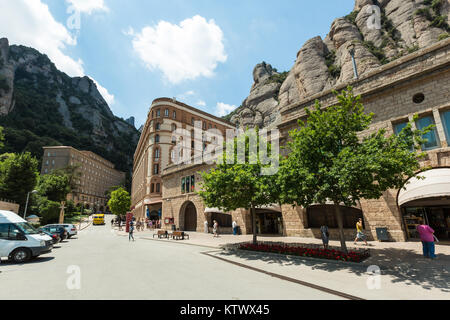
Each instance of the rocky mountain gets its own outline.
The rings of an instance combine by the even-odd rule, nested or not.
[[[47,56],[40,53],[34,49],[22,46],[9,45],[8,40],[4,38],[0,40],[0,125],[5,128],[6,144],[6,152],[15,152],[30,151],[34,156],[41,158],[43,145],[68,145],[79,149],[92,151],[104,157],[114,163],[119,170],[130,172],[132,167],[133,156],[139,137],[139,133],[134,126],[115,116],[98,90],[94,81],[87,77],[78,77],[72,78],[57,69]]]
[[[296,62],[279,87],[273,83],[270,85],[263,80],[280,74],[274,73],[272,67],[264,63],[256,66],[254,74],[255,83],[252,88],[250,95],[239,108],[227,117],[233,124],[244,126],[274,126],[279,122],[278,110],[282,107],[302,100],[308,97],[347,82],[354,77],[352,61],[348,46],[354,45],[356,61],[359,75],[361,76],[401,57],[449,37],[450,29],[450,0],[356,0],[353,12],[346,16],[335,20],[331,25],[330,32],[324,39],[318,37],[308,40],[298,52]]]

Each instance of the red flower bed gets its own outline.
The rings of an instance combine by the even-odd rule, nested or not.
[[[247,243],[245,244],[241,244],[239,248],[243,250],[274,253],[289,255],[309,257],[324,259],[345,261],[356,262],[360,262],[364,260],[370,256],[369,251],[359,252],[349,251],[347,254],[341,251],[333,249],[307,248],[299,246],[272,244],[259,244],[255,245],[251,243]]]

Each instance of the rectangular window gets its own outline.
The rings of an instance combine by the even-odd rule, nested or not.
[[[195,177],[193,174],[191,177],[191,192],[195,192]]]
[[[154,189],[155,185],[153,184],[151,184],[151,193],[154,193],[154,191],[155,187]]]
[[[445,132],[447,142],[450,144],[450,110],[448,111],[442,112],[441,117]]]
[[[156,193],[160,193],[160,183],[157,183],[156,186]]]
[[[401,131],[407,126],[408,122],[409,121],[403,121],[405,122],[398,123],[393,125],[394,129],[394,133],[397,135],[400,134]]]
[[[154,166],[154,173],[155,175],[159,174],[159,166],[160,165],[156,164]]]
[[[176,111],[173,111],[173,119],[176,119]]]
[[[165,115],[165,117],[169,117],[169,109],[165,109],[164,117]]]
[[[190,178],[191,177],[187,177],[185,178],[186,184],[186,193],[190,193],[191,192],[190,189],[190,184],[191,186],[190,181],[191,183]]]
[[[195,119],[193,118],[191,118],[191,124],[193,127],[195,123]]]
[[[184,194],[185,192],[185,180],[184,176],[181,180],[181,193]]]
[[[158,109],[156,113],[157,117],[159,118],[161,115],[161,113],[159,109]]]
[[[441,147],[438,140],[438,136],[436,128],[433,128],[430,132],[424,135],[423,138],[427,140],[422,146],[423,150],[430,150]],[[434,121],[432,116],[421,117],[418,121],[417,119],[416,125],[419,130],[422,130],[430,125],[434,125]]]

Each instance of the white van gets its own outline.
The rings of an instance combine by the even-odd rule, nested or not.
[[[0,210],[0,258],[5,257],[17,263],[22,263],[40,255],[51,251],[53,247],[53,242],[50,237],[41,233],[30,225],[23,219],[13,212]]]

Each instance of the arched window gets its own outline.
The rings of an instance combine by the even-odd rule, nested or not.
[[[155,188],[155,184],[153,182],[151,185],[151,193],[154,193]]]
[[[156,123],[156,129],[158,132],[161,128],[161,124],[160,123]]]
[[[155,160],[158,160],[160,157],[160,150],[161,149],[157,148],[155,150]]]
[[[160,193],[161,192],[160,187],[160,183],[157,183],[156,186],[156,193]]]
[[[169,117],[169,109],[165,109],[164,115],[165,117]]]
[[[177,129],[177,128],[176,124],[172,124],[171,127],[172,132],[176,131]]]
[[[161,136],[157,135],[155,137],[155,143],[159,143],[160,141],[160,137]]]

